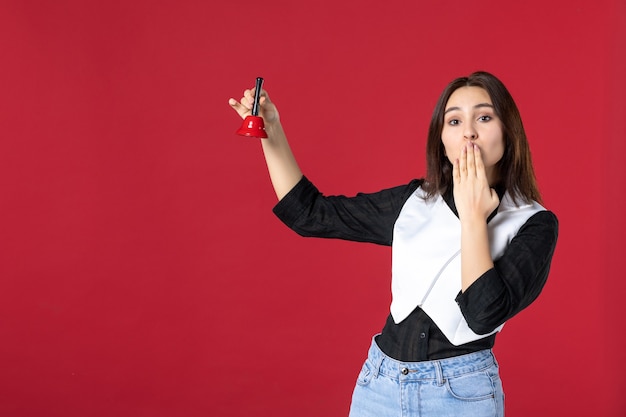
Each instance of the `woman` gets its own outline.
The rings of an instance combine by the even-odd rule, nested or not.
[[[507,321],[537,298],[546,281],[558,234],[558,223],[555,215],[542,207],[528,145],[519,112],[509,92],[497,78],[487,72],[477,72],[453,81],[445,88],[434,110],[428,133],[426,177],[398,187],[352,197],[322,195],[300,170],[281,126],[278,112],[264,90],[261,95],[261,113],[269,137],[262,144],[272,183],[279,201],[273,211],[284,223],[303,236],[330,237],[392,246],[392,301],[388,318],[382,332],[375,336],[355,387],[350,412],[350,416],[504,416],[504,396],[497,366],[492,350],[497,333]],[[255,90],[246,90],[240,102],[230,98],[229,103],[242,118],[250,114]]]

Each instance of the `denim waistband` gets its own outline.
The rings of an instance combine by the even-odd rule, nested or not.
[[[480,351],[472,353],[449,358],[429,361],[411,362],[404,362],[396,360],[386,355],[381,351],[376,342],[374,337],[368,353],[368,359],[373,367],[373,371],[376,376],[381,375],[391,378],[400,380],[423,379],[434,379],[439,381],[469,373],[476,372],[497,365],[494,355],[490,349]]]

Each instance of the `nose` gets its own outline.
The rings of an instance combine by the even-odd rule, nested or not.
[[[476,140],[478,138],[478,134],[472,125],[466,125],[464,133],[464,138],[471,141],[474,140]]]

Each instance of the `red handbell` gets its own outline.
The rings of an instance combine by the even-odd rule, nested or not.
[[[250,137],[263,138],[267,138],[268,136],[265,130],[263,117],[258,116],[259,110],[259,100],[263,82],[263,78],[257,76],[254,100],[251,115],[245,118],[241,127],[237,130],[237,134]]]

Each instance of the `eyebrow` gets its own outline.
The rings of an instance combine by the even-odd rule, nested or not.
[[[493,108],[495,107],[491,104],[487,103],[481,103],[476,105],[472,108],[476,109],[486,107],[494,109]],[[461,109],[462,108],[454,106],[456,107],[451,107],[445,110],[444,113],[445,114],[452,111],[461,110]]]

